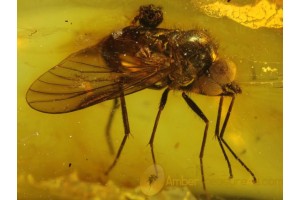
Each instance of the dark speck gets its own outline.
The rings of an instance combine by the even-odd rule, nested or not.
[[[240,154],[242,155],[246,153],[247,152],[245,148]]]
[[[261,140],[261,137],[257,136],[256,139],[257,142]]]
[[[33,30],[35,31],[31,32],[29,36],[31,36],[36,33],[37,33],[37,30]]]

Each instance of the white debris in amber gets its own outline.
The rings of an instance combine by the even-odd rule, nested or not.
[[[211,3],[205,3],[202,1],[196,0],[192,0],[195,6],[206,14],[213,17],[227,17],[245,26],[255,29],[262,27],[273,28],[283,28],[283,9],[279,7],[274,3],[276,2],[271,2],[267,0],[263,0],[259,1],[255,4],[243,5],[245,6],[236,5],[233,3],[227,3],[227,1],[218,1]]]
[[[84,89],[85,90],[90,90],[92,88],[90,83],[86,81],[82,81],[81,83],[80,81],[80,87]]]
[[[269,66],[265,67],[262,67],[262,71],[265,72],[276,72],[279,70],[276,68],[272,68]]]
[[[81,180],[79,175],[75,170],[74,172],[60,176],[49,179],[38,181],[40,180],[35,180],[33,174],[23,175],[19,175],[18,180],[18,184],[22,185],[26,185],[26,189],[22,189],[25,187],[21,187],[18,189],[18,193],[28,193],[28,189],[38,191],[36,198],[31,199],[72,199],[107,200],[124,199],[146,200],[150,198],[142,193],[139,186],[135,187],[128,187],[120,185],[115,184],[113,181],[109,180],[105,185],[98,182],[92,182]],[[187,187],[171,187],[171,186],[166,189],[155,195],[150,199],[161,199],[170,200],[175,199],[196,200],[196,199]]]

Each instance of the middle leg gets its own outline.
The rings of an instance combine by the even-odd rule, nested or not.
[[[202,143],[199,157],[200,161],[200,168],[201,172],[202,180],[203,189],[206,190],[205,180],[204,173],[203,162],[203,158],[206,141],[208,128],[209,126],[209,121],[202,111],[200,109],[191,98],[186,95],[183,91],[182,96],[191,109],[202,119],[205,123],[206,124],[202,141]]]
[[[158,112],[156,117],[154,126],[152,132],[151,137],[149,143],[151,150],[152,157],[153,163],[156,171],[156,175],[157,173],[156,162],[154,152],[154,145],[153,147],[154,139],[155,135],[158,124],[160,117],[161,113],[165,106],[167,101],[168,94],[170,90],[168,87],[163,93],[161,98]]]

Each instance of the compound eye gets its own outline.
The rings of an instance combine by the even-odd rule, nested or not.
[[[218,83],[222,85],[229,83],[230,83],[235,79],[236,71],[236,65],[232,62],[233,61],[220,59],[213,63],[209,70],[210,75],[214,81],[215,80]]]

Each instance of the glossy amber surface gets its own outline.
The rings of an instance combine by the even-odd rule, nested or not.
[[[141,4],[157,3],[154,1],[137,1],[133,0],[119,1],[28,1],[18,1],[18,199],[127,199],[145,199],[146,195],[143,189],[144,180],[152,163],[150,149],[148,145],[162,91],[148,89],[126,96],[131,133],[118,164],[107,177],[103,173],[115,158],[110,154],[105,138],[105,128],[113,102],[109,101],[72,113],[52,115],[37,112],[28,106],[25,98],[27,89],[34,80],[72,53],[97,43],[105,36],[128,25],[136,13]],[[233,169],[233,178],[229,179],[228,168],[214,133],[219,98],[193,94],[189,95],[204,112],[210,123],[204,159],[207,191],[211,196],[229,198],[282,199],[282,98],[283,88],[282,75],[283,71],[282,56],[282,1],[257,0],[233,1],[184,1],[176,0],[176,2],[160,1],[164,14],[164,20],[160,26],[165,28],[196,29],[206,29],[216,42],[220,53],[234,61],[238,67],[236,79],[244,92],[237,96],[224,137],[237,154],[257,176],[257,184],[252,184],[252,178],[238,162],[228,153]],[[161,192],[150,198],[157,199],[172,199],[173,195],[181,199],[192,199],[204,193],[202,188],[198,157],[205,123],[191,111],[182,98],[180,92],[170,92],[167,104],[161,116],[154,144],[157,163],[161,166],[164,172],[164,185]],[[112,128],[113,146],[117,148],[124,134],[121,113],[118,109]],[[228,107],[229,99],[225,98],[224,106]]]

